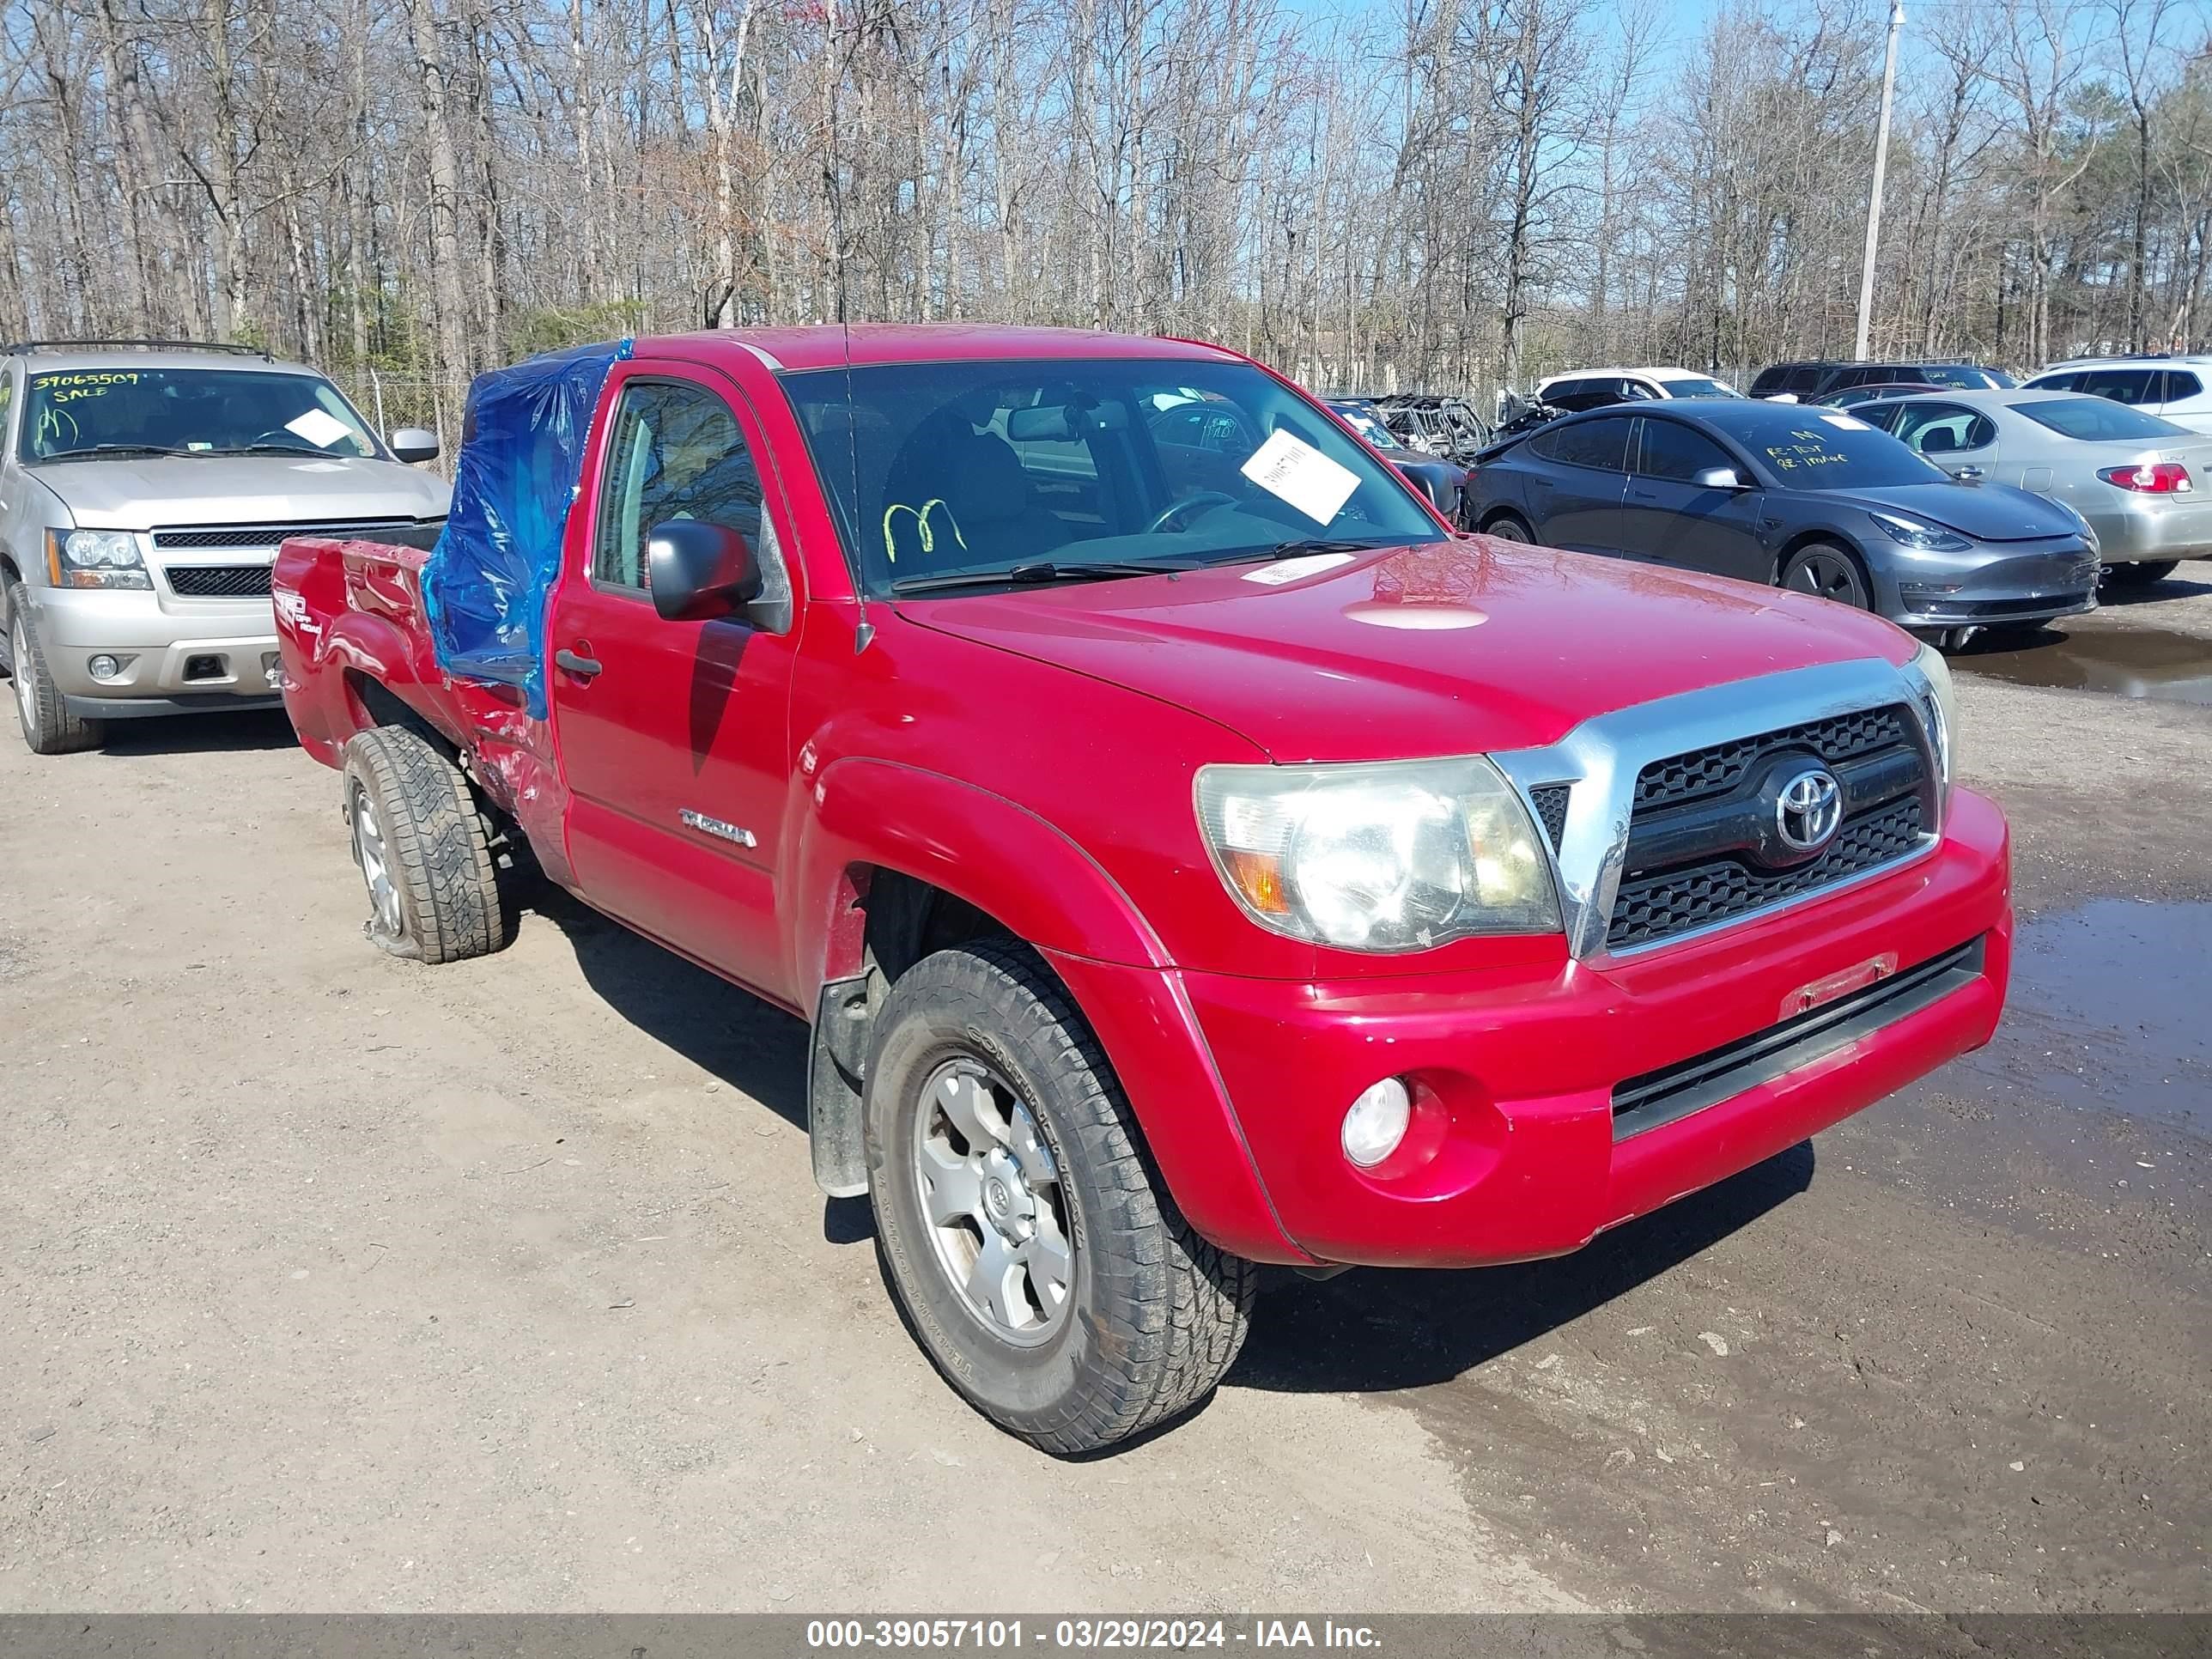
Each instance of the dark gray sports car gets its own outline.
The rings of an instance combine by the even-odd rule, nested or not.
[[[1974,627],[2037,622],[2094,608],[2100,562],[2082,520],[2071,508],[2006,484],[1958,482],[1886,433],[1844,411],[1746,400],[1646,404],[1568,416],[1485,451],[1467,485],[1467,523],[1493,535],[1784,586],[1877,612],[1917,629],[1960,639]]]

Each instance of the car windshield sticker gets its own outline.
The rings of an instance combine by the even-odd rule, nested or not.
[[[1278,429],[1242,465],[1242,474],[1322,526],[1332,522],[1358,484],[1358,476],[1285,429]]]
[[[325,447],[351,434],[345,424],[322,409],[313,407],[285,424],[285,428],[319,447]]]
[[[1872,430],[1869,423],[1850,416],[1839,414],[1826,414],[1820,418],[1831,426],[1847,430]]]
[[[1352,562],[1354,556],[1346,551],[1309,555],[1282,560],[1248,573],[1242,579],[1245,581],[1270,586],[1283,585]]]

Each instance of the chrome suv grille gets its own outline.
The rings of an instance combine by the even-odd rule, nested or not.
[[[414,527],[415,520],[404,520],[222,526],[157,529],[152,534],[156,550],[173,550],[252,548],[273,548],[288,536],[355,537],[370,538],[393,529]]]
[[[1650,763],[1638,775],[1622,875],[1607,927],[1607,945],[1614,951],[1651,945],[1798,896],[1901,859],[1917,848],[1935,826],[1936,783],[1917,720],[1903,704],[1893,704],[1735,739]],[[1778,792],[1817,762],[1838,783],[1842,817],[1831,838],[1811,854],[1786,847],[1774,833]]]
[[[168,566],[166,572],[171,588],[180,598],[231,598],[268,597],[271,592],[271,566],[247,565]]]

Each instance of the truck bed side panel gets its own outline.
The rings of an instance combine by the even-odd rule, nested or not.
[[[423,550],[374,542],[293,537],[281,546],[271,580],[283,663],[285,704],[304,748],[327,766],[341,766],[345,743],[368,726],[405,721],[428,726],[460,753],[485,793],[521,826],[545,872],[558,883],[569,881],[563,830],[565,797],[550,726],[528,715],[518,688],[452,679],[439,665],[422,605],[422,573],[428,556]]]

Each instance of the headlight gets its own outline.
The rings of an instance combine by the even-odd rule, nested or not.
[[[142,559],[136,536],[129,532],[86,529],[47,531],[50,574],[56,586],[76,588],[120,588],[150,589],[151,582]]]
[[[1417,951],[1476,934],[1556,932],[1561,926],[1553,878],[1536,830],[1519,798],[1488,760],[1468,759],[1315,767],[1208,766],[1197,775],[1196,799],[1200,828],[1220,876],[1242,908],[1263,927],[1310,942],[1377,953]]]
[[[1883,532],[1901,544],[1923,551],[1969,551],[1972,543],[1948,531],[1904,516],[1872,511],[1869,515]]]
[[[1957,725],[1955,693],[1951,672],[1942,654],[1934,645],[1922,643],[1912,659],[1911,668],[1921,684],[1923,706],[1925,710],[1942,781],[1947,787],[1953,778],[1954,750]]]

